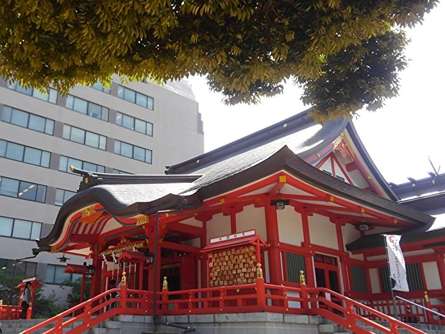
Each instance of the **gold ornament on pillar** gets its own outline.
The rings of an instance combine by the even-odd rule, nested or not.
[[[126,272],[124,272],[126,271],[122,272],[121,283],[122,286],[126,286],[127,280],[126,276]]]
[[[306,284],[305,275],[303,270],[300,270],[299,280],[300,284],[300,285],[305,286]]]
[[[261,263],[257,263],[256,274],[257,278],[262,278],[260,279],[264,278],[263,276],[263,272]]]
[[[164,276],[163,279],[162,290],[163,290],[167,291],[168,289],[168,283],[167,276]]]

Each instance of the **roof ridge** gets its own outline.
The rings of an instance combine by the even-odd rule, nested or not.
[[[262,145],[275,139],[280,138],[297,130],[301,130],[315,123],[310,114],[313,108],[312,107],[285,119],[224,145],[205,153],[193,157],[189,159],[171,166],[166,166],[166,174],[177,174],[192,171],[218,161]]]

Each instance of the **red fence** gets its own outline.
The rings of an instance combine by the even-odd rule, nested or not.
[[[355,333],[362,334],[369,334],[377,331],[381,333],[398,333],[398,329],[404,329],[407,333],[422,334],[425,333],[372,308],[328,289],[322,288],[293,287],[265,284],[263,278],[258,278],[255,284],[176,291],[169,291],[165,290],[155,295],[157,300],[153,300],[153,293],[145,291],[127,289],[124,287],[107,291],[29,329],[25,330],[21,334],[29,334],[46,329],[45,334],[80,334],[115,315],[125,314],[142,315],[164,315],[257,312],[269,312],[298,314],[319,315],[334,322]]]
[[[363,301],[363,303],[383,313],[395,316],[403,321],[411,323],[420,323],[441,325],[445,325],[445,318],[439,316],[422,308],[399,299],[395,300],[386,298],[379,299],[375,298],[374,299]],[[409,300],[419,305],[442,314],[445,312],[445,305],[431,303],[428,297],[424,298],[418,297],[420,298],[410,298]]]
[[[0,305],[0,320],[8,320],[19,319],[21,314],[21,308],[20,306],[6,305]]]

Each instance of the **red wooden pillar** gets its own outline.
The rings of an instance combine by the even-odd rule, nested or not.
[[[212,215],[207,213],[203,214],[204,213],[201,213],[196,216],[196,219],[202,222],[202,232],[200,236],[200,247],[202,248],[206,246],[207,246],[207,226],[208,222],[212,217]],[[200,264],[201,284],[201,288],[205,288],[208,287],[208,260],[207,255],[202,255],[200,258]]]
[[[148,291],[160,291],[160,272],[162,257],[160,244],[159,223],[159,219],[157,216],[153,219],[149,219],[150,223],[145,225],[145,231],[146,237],[149,241],[148,246],[149,252],[153,255],[154,259],[153,263],[149,265],[148,270]]]
[[[201,288],[207,288],[208,286],[208,262],[207,255],[204,255],[200,257],[200,264],[201,284]],[[203,227],[203,232],[200,237],[200,244],[201,248],[203,248],[208,245],[207,244],[207,231],[206,227],[207,225],[207,221],[202,221]]]
[[[351,286],[349,274],[347,256],[344,247],[344,243],[342,231],[342,224],[337,222],[332,222],[336,225],[336,230],[338,246],[340,254],[340,263],[343,282],[344,294],[348,294],[351,290]]]
[[[236,215],[237,214],[235,210],[231,210],[230,215],[231,232],[231,234],[233,234],[237,233]]]
[[[282,284],[283,280],[282,274],[281,257],[279,245],[279,236],[276,207],[268,203],[265,206],[266,225],[267,233],[267,239],[270,246],[268,250],[268,256],[270,279],[270,283],[275,284]]]
[[[93,297],[99,294],[100,293],[101,285],[102,264],[102,260],[99,254],[99,245],[96,245],[92,250],[93,254],[92,255],[92,260],[93,272],[91,278],[91,297]]]
[[[306,272],[305,274],[307,283],[309,287],[315,287],[314,267],[313,260],[313,253],[311,250],[311,244],[309,228],[309,214],[304,212],[300,214],[302,218],[303,238],[304,236],[303,244],[304,248],[309,251],[305,258],[305,262]],[[301,213],[298,210],[297,213]]]

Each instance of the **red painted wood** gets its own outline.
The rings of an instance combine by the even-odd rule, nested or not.
[[[282,273],[280,252],[279,245],[280,247],[277,217],[276,207],[269,203],[265,206],[266,226],[268,242],[270,246],[268,252],[269,271],[270,277],[270,282],[274,284],[281,284],[283,280]]]
[[[231,212],[230,215],[230,222],[231,230],[231,234],[233,234],[237,233],[237,227],[236,212]]]
[[[347,294],[351,291],[351,285],[347,261],[348,257],[345,252],[343,235],[342,230],[342,225],[337,223],[336,225],[335,223],[336,229],[336,233],[340,256],[339,257],[342,276],[343,285],[344,293]]]

